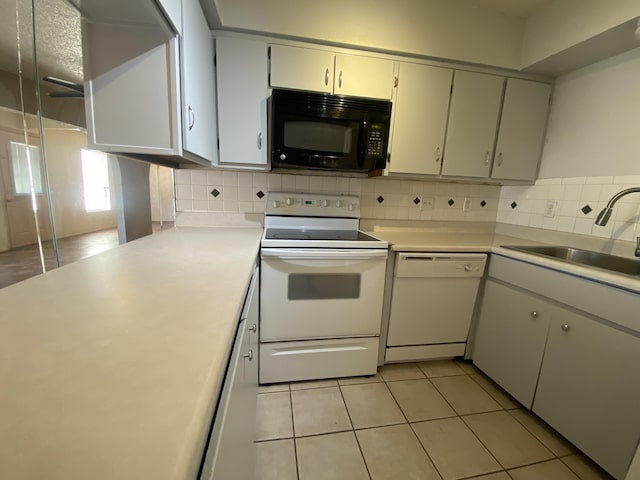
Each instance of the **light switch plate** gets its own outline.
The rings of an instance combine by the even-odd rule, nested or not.
[[[557,201],[553,200],[548,200],[546,204],[546,205],[544,213],[544,217],[551,218],[555,217],[556,210],[557,206]]]
[[[421,197],[420,208],[422,210],[433,210],[434,206],[435,198],[432,196],[423,196]]]

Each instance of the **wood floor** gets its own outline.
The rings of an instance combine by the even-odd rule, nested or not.
[[[118,235],[117,228],[109,229],[75,236],[58,239],[58,248],[60,267],[84,258],[89,257],[118,246]],[[38,245],[34,244],[0,253],[0,289],[43,273]],[[51,241],[45,241],[43,245],[45,267],[47,271],[57,268],[53,246]],[[173,222],[165,222],[161,228],[160,223],[154,222],[153,227],[153,232],[173,227]]]

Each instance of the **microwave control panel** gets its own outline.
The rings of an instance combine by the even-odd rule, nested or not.
[[[379,158],[384,156],[383,150],[384,146],[384,138],[382,129],[380,125],[372,125],[368,133],[368,140],[366,150],[366,157],[372,157]]]

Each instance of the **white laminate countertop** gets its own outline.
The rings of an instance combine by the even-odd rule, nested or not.
[[[259,248],[261,229],[189,228],[181,227],[155,234],[0,290],[0,477],[4,479],[92,480],[107,479],[192,479],[197,473],[212,414],[219,393],[252,270]]]
[[[510,236],[485,232],[431,231],[399,230],[376,230],[370,233],[381,239],[388,241],[391,249],[395,251],[455,252],[480,252],[493,253],[552,269],[627,290],[640,294],[640,278],[615,273],[589,267],[572,264],[563,261],[508,249],[501,247],[505,245],[525,246],[530,245],[541,245],[541,242]]]

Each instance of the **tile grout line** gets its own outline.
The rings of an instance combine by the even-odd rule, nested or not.
[[[465,421],[464,423],[463,415],[459,414],[455,408],[451,405],[445,396],[438,388],[433,382],[431,382],[434,387],[438,393],[442,396],[456,414],[458,418],[462,421],[465,426],[476,438],[479,442],[497,463],[499,465],[502,467],[503,471],[507,471],[505,466],[501,463],[493,453],[478,436],[475,431],[473,431]],[[471,374],[464,373],[466,376],[470,377]],[[477,384],[471,377],[470,379],[471,381]],[[502,408],[502,406],[497,401],[496,403]],[[489,412],[480,412],[483,413],[491,413]],[[442,378],[441,376],[437,378]]]
[[[387,382],[383,376],[384,383],[391,396],[394,400],[406,421],[414,437],[424,452],[434,469],[441,479],[445,479],[443,475],[437,467],[434,462],[426,448],[422,443],[419,438],[398,401],[395,397]],[[418,363],[413,363],[424,376],[425,380],[430,382],[426,374],[417,364]],[[423,380],[421,379],[414,379],[417,380]]]
[[[350,422],[352,429],[353,435],[355,439],[363,461],[368,476],[370,480],[372,480],[372,476],[363,451],[354,427],[353,422],[351,418],[351,415],[347,406],[346,401],[344,398],[344,395],[342,391],[342,386],[338,383],[338,388]]]
[[[300,479],[299,465],[297,451],[297,445],[295,431],[295,424],[293,411],[293,407],[292,392],[289,383],[289,397],[291,412],[292,430],[293,438],[294,454],[296,469],[296,475],[298,480]]]

